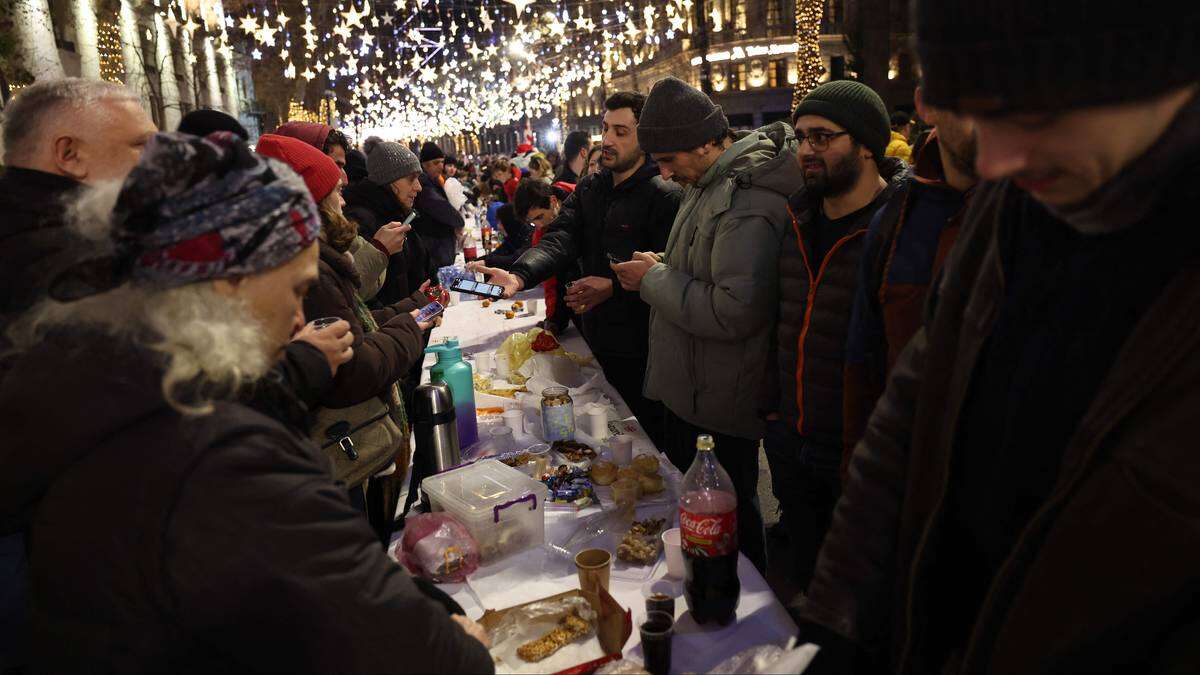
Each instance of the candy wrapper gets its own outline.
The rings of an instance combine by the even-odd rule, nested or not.
[[[486,612],[479,621],[492,640],[491,654],[496,662],[496,673],[552,673],[571,669],[589,673],[602,663],[617,659],[632,632],[632,617],[604,589],[594,593],[576,590],[504,610]]]
[[[480,566],[480,554],[478,544],[467,529],[451,515],[442,512],[413,515],[407,519],[401,543],[395,554],[398,561],[411,573],[438,583],[453,582],[462,582]]]

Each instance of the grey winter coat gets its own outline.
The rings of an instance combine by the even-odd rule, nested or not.
[[[736,140],[698,182],[685,191],[662,262],[652,267],[642,280],[640,295],[650,306],[650,353],[645,385],[646,396],[663,402],[672,412],[690,423],[716,432],[751,439],[762,437],[768,402],[778,298],[778,265],[780,242],[790,222],[786,199],[802,183],[794,132],[786,122],[778,122],[752,132],[735,133]]]

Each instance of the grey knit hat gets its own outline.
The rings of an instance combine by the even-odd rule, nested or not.
[[[792,114],[793,125],[801,115],[816,115],[827,119],[845,128],[853,139],[871,151],[877,161],[883,158],[891,135],[890,119],[885,105],[879,95],[865,84],[848,80],[839,80],[823,84],[810,92]]]
[[[420,164],[416,155],[406,147],[396,142],[380,142],[373,147],[367,158],[368,179],[375,184],[386,185],[404,177],[421,171]]]
[[[642,150],[648,153],[662,153],[692,150],[716,138],[729,130],[729,123],[720,106],[715,105],[705,94],[674,77],[668,77],[656,82],[645,102],[638,123],[638,141]]]

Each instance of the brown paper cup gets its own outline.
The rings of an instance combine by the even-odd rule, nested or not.
[[[575,558],[581,590],[590,591],[598,587],[608,590],[609,586],[612,557],[611,553],[603,549],[587,549],[577,554]]]

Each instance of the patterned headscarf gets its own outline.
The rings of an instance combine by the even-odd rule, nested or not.
[[[215,132],[204,139],[179,133],[157,133],[146,146],[140,161],[124,181],[114,209],[111,236],[115,248],[112,256],[82,263],[58,278],[51,288],[52,297],[66,302],[106,291],[127,282],[167,288],[203,281],[262,272],[286,263],[315,241],[320,231],[320,216],[303,180],[283,163],[256,154],[232,132]]]

